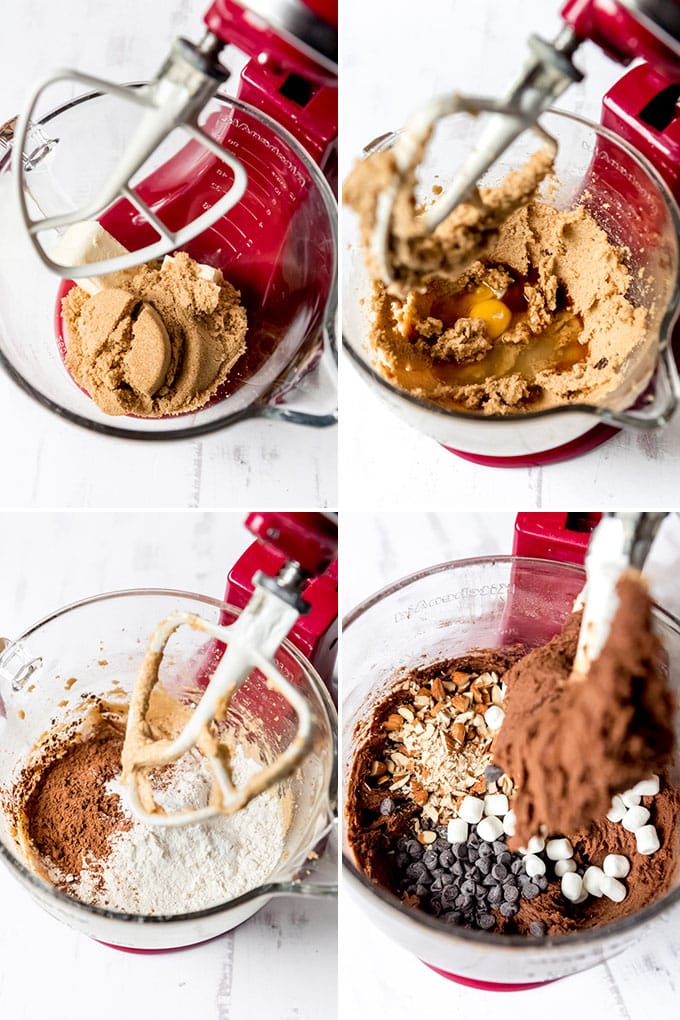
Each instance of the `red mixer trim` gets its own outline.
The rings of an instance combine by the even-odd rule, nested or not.
[[[229,572],[224,601],[238,608],[244,608],[253,593],[252,577],[259,570],[274,577],[288,561],[294,560],[312,575],[302,592],[302,597],[310,606],[309,611],[300,617],[288,637],[316,669],[326,684],[330,684],[337,651],[338,629],[338,594],[337,526],[321,513],[252,512],[246,519],[246,525],[259,539],[246,549]]]
[[[467,453],[444,445],[444,449],[467,461],[489,467],[518,468],[543,466],[571,459],[589,452],[608,440],[620,430],[599,423],[587,433],[567,443],[549,450],[525,455],[505,457],[497,457]]]
[[[678,70],[678,52],[670,44],[672,40],[670,28],[663,24],[655,25],[651,13],[636,12],[614,0],[569,0],[562,9],[562,18],[581,39],[588,39],[594,42],[611,58],[627,65],[634,59],[641,58],[669,71]],[[677,13],[674,17],[670,10],[679,6],[675,0],[666,0],[659,7],[665,6],[665,11],[659,11],[669,26],[677,20]]]
[[[424,961],[421,961],[431,970],[450,981],[469,987],[481,990],[499,992],[522,991],[538,988],[553,983],[553,981],[543,981],[528,983],[520,983],[516,984],[481,981],[468,978],[448,972]]]
[[[519,512],[516,517],[512,552],[514,556],[537,558],[564,563],[584,564],[590,536],[602,517],[601,512],[549,512],[545,513]]]

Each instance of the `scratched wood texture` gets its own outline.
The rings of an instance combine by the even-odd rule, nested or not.
[[[99,437],[60,420],[38,405],[0,372],[0,452],[4,477],[0,485],[0,506],[95,507],[221,507],[259,505],[335,506],[337,501],[337,428],[316,429],[264,421],[244,422],[210,437],[169,444],[141,444]],[[0,67],[0,125],[19,112],[34,81],[56,66],[68,66],[116,81],[141,80],[156,72],[178,34],[198,41],[203,33],[201,17],[209,1],[179,0],[96,2],[92,0],[65,0],[57,5],[41,0],[4,0],[0,10],[0,36],[3,42],[3,57]]]
[[[0,867],[0,1016],[5,1020],[88,1020],[120,1020],[120,1016],[171,1020],[333,1020],[336,1011],[337,937],[335,902],[296,898],[274,901],[239,928],[210,943],[184,951],[148,956],[124,954],[100,945],[70,930],[37,907],[4,867]],[[37,513],[3,513],[0,534],[0,635],[13,636],[54,609],[90,594],[127,587],[166,586],[222,596],[228,569],[250,541],[239,513]]]
[[[680,908],[664,916],[637,945],[601,966],[541,989],[502,995],[457,986],[430,972],[422,963],[388,939],[366,919],[351,897],[344,895],[340,907],[340,1013],[342,1020],[368,1020],[378,1016],[402,1020],[438,1016],[461,1020],[465,1017],[507,1015],[525,1020],[566,1020],[581,1011],[584,1017],[598,1017],[602,1020],[647,1020],[651,1010],[655,1016],[676,1015],[680,983]],[[344,512],[342,518],[343,569],[341,586],[343,613],[385,585],[425,566],[460,558],[511,552],[514,513],[385,514]],[[664,522],[651,553],[647,571],[656,598],[676,616],[680,614],[680,592],[676,581],[680,556],[680,519],[676,514]]]
[[[499,491],[510,506],[549,508],[578,496],[601,507],[671,505],[680,498],[680,414],[660,434],[622,433],[592,453],[568,463],[532,468],[482,468],[455,457],[406,424],[376,397],[346,358],[342,358],[341,397],[344,410],[340,452],[340,480],[343,508],[381,507],[407,509],[497,507]],[[526,52],[525,39],[531,31],[552,38],[558,26],[558,0],[427,0],[417,5],[400,0],[342,0],[345,30],[342,38],[341,177],[370,140],[401,125],[413,109],[431,96],[455,88],[475,94],[501,95],[518,72]],[[590,43],[580,49],[576,61],[586,73],[586,83],[572,87],[557,105],[598,121],[601,96],[624,72]]]

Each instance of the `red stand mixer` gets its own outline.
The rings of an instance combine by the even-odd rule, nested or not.
[[[332,395],[313,393],[312,412],[285,407],[289,391],[317,365],[324,347],[332,377],[335,352],[337,213],[333,191],[337,174],[337,2],[331,0],[261,0],[252,4],[218,0],[205,13],[207,33],[199,45],[179,38],[157,76],[146,85],[122,86],[71,70],[56,71],[37,86],[13,132],[10,124],[3,138],[13,158],[15,204],[43,266],[65,279],[56,297],[56,331],[62,359],[65,352],[60,300],[75,280],[118,272],[182,248],[199,263],[219,269],[240,292],[249,317],[248,349],[213,402],[191,420],[160,423],[106,420],[65,387],[50,368],[41,380],[41,367],[50,357],[43,344],[28,363],[16,338],[22,323],[7,321],[5,338],[0,335],[0,360],[21,385],[53,410],[91,428],[128,438],[160,431],[178,438],[257,414],[312,425],[332,425],[338,416],[326,409]],[[46,90],[64,80],[91,90],[71,104],[43,114]],[[69,245],[69,228],[104,228],[119,245],[114,252],[90,240]],[[222,52],[227,63],[241,69],[237,78],[217,59]]]
[[[108,697],[113,682],[129,707],[128,729],[133,721],[142,654],[147,658],[151,647],[150,635],[173,619],[189,625],[177,629],[167,655],[163,647],[163,687],[194,708],[178,736],[180,740],[198,715],[220,670],[229,673],[233,686],[218,713],[231,742],[257,744],[260,769],[232,791],[240,796],[256,776],[263,780],[260,792],[276,782],[290,800],[292,814],[287,824],[285,852],[272,875],[262,876],[257,887],[227,902],[187,915],[139,915],[101,910],[65,894],[33,873],[12,835],[8,817],[0,811],[0,859],[45,909],[81,932],[114,947],[140,953],[181,948],[213,938],[243,922],[276,895],[335,896],[336,866],[332,853],[321,853],[333,833],[337,808],[336,714],[330,694],[337,643],[337,520],[332,513],[250,513],[246,523],[257,539],[230,569],[225,601],[188,593],[153,589],[100,595],[57,611],[11,642],[0,642],[0,784],[5,789],[45,732],[81,706],[83,697]],[[215,813],[216,801],[147,819],[150,825],[182,825],[207,820],[205,812]],[[298,734],[304,718],[308,723],[304,757],[277,778],[273,774],[290,754],[299,752]],[[133,791],[129,785],[130,807],[139,817]],[[236,801],[223,812],[229,814],[245,805]],[[157,741],[155,732],[147,746],[169,741]],[[65,692],[64,676],[74,677]],[[258,618],[264,628],[249,629]]]
[[[621,378],[610,402],[574,404],[513,415],[474,415],[446,409],[393,386],[375,370],[361,348],[367,323],[350,308],[345,314],[348,353],[403,418],[464,458],[487,466],[533,466],[555,462],[584,453],[608,439],[622,426],[645,431],[663,426],[674,413],[678,398],[677,375],[669,340],[678,309],[677,275],[680,121],[676,100],[680,91],[680,4],[650,0],[572,0],[561,9],[564,26],[552,44],[532,35],[528,62],[501,101],[452,93],[435,98],[414,115],[402,132],[376,140],[368,151],[392,149],[397,167],[391,192],[386,187],[378,207],[370,251],[386,283],[395,278],[390,253],[391,214],[397,183],[415,170],[420,183],[415,202],[425,201],[424,230],[434,230],[481,179],[484,184],[497,184],[503,172],[515,169],[530,155],[525,139],[536,125],[558,142],[556,173],[559,190],[552,198],[559,209],[583,202],[612,241],[622,247],[631,239],[630,277],[654,274],[647,263],[651,250],[663,248],[666,270],[658,270],[659,291],[644,302],[651,309],[657,301],[665,310],[651,325],[643,354],[637,354],[624,374],[631,385],[626,393]],[[552,103],[583,76],[572,60],[582,41],[594,40],[611,58],[625,64],[640,58],[646,62],[633,68],[603,99],[602,128],[552,108]],[[364,281],[350,258],[345,276],[364,297]],[[436,200],[428,201],[426,184],[434,172],[441,179]],[[477,137],[470,118],[456,122],[455,115],[484,113]],[[431,142],[441,147],[436,158],[427,152]],[[450,117],[435,143],[433,130]],[[459,171],[448,174],[448,163],[459,163]],[[633,303],[641,299],[631,285]],[[483,177],[494,166],[496,177]],[[520,162],[516,151],[524,146]]]
[[[626,65],[637,59],[645,61],[628,72],[603,98],[601,123],[627,141],[643,154],[662,175],[676,200],[680,202],[680,112],[676,104],[680,93],[680,2],[669,0],[570,0],[562,9],[561,15],[566,26],[554,44],[555,60],[560,55],[570,58],[583,41],[592,40],[612,59]],[[537,466],[570,458],[592,450],[616,434],[616,429],[599,424],[583,437],[535,457],[503,458],[477,458],[455,451],[467,459],[490,466]]]

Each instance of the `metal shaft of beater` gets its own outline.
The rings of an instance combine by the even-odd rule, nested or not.
[[[478,142],[456,175],[452,184],[424,216],[426,230],[432,231],[467,197],[489,168],[523,131],[535,124],[540,114],[573,83],[581,80],[583,76],[570,59],[582,41],[569,26],[565,26],[551,44],[533,34],[529,39],[530,59],[502,102],[508,109],[507,113],[493,114]]]

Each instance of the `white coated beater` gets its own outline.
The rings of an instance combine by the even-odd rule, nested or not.
[[[587,583],[574,608],[584,608],[577,651],[572,670],[572,677],[586,677],[592,662],[597,659],[608,637],[612,621],[620,604],[615,586],[621,576],[630,566],[641,570],[662,520],[668,514],[652,512],[616,512],[605,514],[593,533],[588,549],[586,560]]]
[[[229,75],[215,58],[215,45],[209,35],[205,47],[195,46],[182,39],[176,41],[168,58],[153,81],[138,88],[126,87],[70,69],[55,71],[38,84],[29,98],[25,113],[18,119],[14,147],[23,157],[14,161],[14,182],[19,210],[33,245],[42,262],[53,272],[70,279],[104,275],[125,270],[182,248],[193,238],[227,214],[245,194],[248,180],[244,165],[198,125],[198,115]],[[51,84],[64,81],[76,82],[99,94],[109,94],[139,107],[143,115],[111,175],[96,195],[86,204],[59,215],[33,218],[29,209],[30,173],[38,158],[28,151],[27,140],[32,128],[32,120],[39,98]],[[234,178],[225,194],[189,223],[174,232],[168,228],[132,187],[131,180],[174,128],[182,128],[189,136],[230,168]],[[160,236],[158,240],[139,250],[83,265],[66,265],[50,257],[38,237],[49,231],[61,232],[75,224],[93,220],[120,199],[127,199]]]
[[[140,819],[152,825],[172,826],[202,822],[221,814],[231,814],[243,808],[256,796],[280,782],[298,766],[310,749],[314,730],[312,716],[304,698],[274,664],[274,654],[305,608],[298,595],[301,573],[296,564],[287,564],[275,580],[259,573],[252,579],[256,590],[234,623],[227,625],[211,623],[194,614],[177,611],[159,624],[149,643],[131,698],[123,755],[123,782],[127,784],[132,808]],[[274,761],[260,769],[242,786],[235,786],[231,770],[229,748],[219,742],[210,724],[216,720],[223,719],[233,696],[254,669],[265,676],[268,688],[281,694],[297,714],[297,731],[289,745]],[[147,717],[152,690],[157,683],[164,652],[170,638],[183,624],[202,631],[227,646],[189,720],[175,739],[155,738],[151,733]],[[205,758],[214,777],[208,806],[167,814],[156,801],[147,771],[170,764],[195,747]]]

